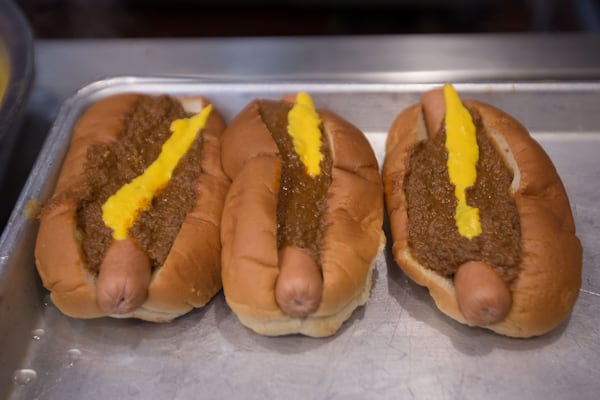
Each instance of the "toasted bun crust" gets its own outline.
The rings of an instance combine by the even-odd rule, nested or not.
[[[223,266],[223,285],[226,301],[244,325],[261,334],[276,335],[299,333],[310,336],[328,336],[335,333],[356,307],[365,303],[370,293],[373,262],[386,241],[382,231],[383,211],[383,191],[376,158],[366,138],[358,129],[331,112],[319,111],[333,154],[332,184],[328,193],[321,261],[324,284],[322,300],[317,311],[305,318],[292,318],[281,311],[276,302],[274,292],[278,271],[277,229],[276,212],[281,166],[277,147],[259,114],[257,102],[251,102],[231,123],[224,134],[223,155],[223,167],[233,181],[226,199],[222,220]]]
[[[129,314],[110,315],[119,318],[131,317],[157,322],[167,322],[197,307],[205,305],[221,288],[220,269],[220,221],[224,199],[229,185],[229,179],[224,175],[221,165],[221,136],[225,126],[224,121],[217,111],[213,110],[203,131],[202,173],[195,185],[199,194],[195,206],[185,219],[164,264],[153,274],[146,301],[141,307]],[[41,215],[35,251],[36,264],[44,286],[50,291],[53,303],[64,313],[72,317],[89,318],[105,316],[96,303],[95,277],[85,267],[76,226],[76,215],[78,204],[72,200],[62,200],[55,206],[46,208]],[[132,110],[139,95],[125,94],[107,98],[91,106],[79,120],[75,127],[71,145],[64,162],[53,197],[61,196],[84,179],[83,170],[86,158],[87,147],[93,143],[110,143],[118,140],[125,118]],[[187,111],[196,112],[208,103],[201,97],[191,97],[180,100]]]
[[[582,247],[575,233],[575,226],[567,196],[559,176],[549,157],[521,124],[502,111],[489,105],[473,101],[464,101],[465,105],[477,110],[505,160],[506,164],[514,173],[512,188],[520,219],[522,253],[519,276],[510,288],[512,292],[512,307],[506,318],[499,323],[485,327],[501,334],[516,337],[529,337],[543,334],[553,329],[569,315],[576,301],[581,283]],[[419,264],[412,256],[408,243],[408,227],[406,203],[403,185],[413,147],[417,141],[427,138],[421,105],[415,105],[401,112],[389,130],[383,172],[387,211],[389,215],[393,240],[393,254],[403,271],[418,284],[427,287],[437,306],[442,312],[462,323],[466,323],[457,303],[453,281],[443,277]]]

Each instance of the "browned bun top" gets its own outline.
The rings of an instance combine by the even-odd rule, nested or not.
[[[96,276],[86,268],[86,262],[81,249],[80,233],[77,228],[77,212],[79,205],[69,193],[77,190],[83,180],[87,149],[92,144],[113,142],[117,140],[127,118],[140,97],[136,94],[124,94],[106,98],[92,105],[79,119],[74,129],[71,145],[64,161],[54,194],[42,213],[36,245],[36,264],[44,285],[50,292],[54,304],[67,315],[83,318],[99,317],[106,315],[97,307],[95,288]],[[168,321],[194,308],[205,304],[221,289],[220,270],[220,219],[225,195],[230,182],[221,169],[221,136],[226,124],[214,107],[202,132],[201,174],[197,182],[190,182],[190,189],[199,192],[195,204],[190,212],[186,215],[164,262],[153,274],[146,301],[141,307],[130,314],[112,316],[121,318],[132,317],[161,322]],[[181,102],[186,111],[195,113],[208,104],[202,97],[181,98]]]
[[[377,161],[372,149],[363,133],[357,128],[330,111],[319,111],[324,124],[324,129],[332,144],[333,170],[333,180],[329,191],[327,211],[324,218],[326,227],[321,253],[325,286],[321,304],[315,315],[330,315],[340,310],[342,305],[348,304],[348,300],[361,291],[371,272],[372,263],[385,241],[382,230],[383,216],[383,190]]]
[[[224,208],[221,234],[223,245],[223,287],[227,302],[243,324],[261,334],[272,335],[300,333],[312,336],[327,336],[335,333],[356,307],[365,303],[370,292],[372,264],[385,240],[382,232],[383,204],[382,187],[376,158],[364,134],[355,127],[331,112],[318,110],[323,124],[324,140],[330,140],[333,160],[332,181],[327,196],[323,236],[320,254],[324,287],[321,303],[317,311],[305,318],[293,318],[283,313],[276,303],[274,289],[278,274],[277,219],[276,211],[281,169],[281,160],[271,134],[261,119],[257,102],[252,102],[240,113],[226,129],[223,148],[223,167],[233,180]]]
[[[123,94],[103,99],[92,105],[79,119],[74,128],[70,146],[57,181],[54,194],[59,194],[79,185],[84,176],[82,172],[86,163],[88,147],[92,144],[110,144],[116,141],[124,128],[127,116],[132,112],[140,96],[135,94]]]
[[[266,127],[260,115],[258,101],[253,101],[246,106],[242,111],[236,115],[229,125],[223,137],[223,146],[222,157],[223,169],[228,176],[233,180],[241,170],[245,162],[259,156],[278,155],[278,149],[270,133]]]
[[[504,335],[522,337],[541,335],[553,329],[569,315],[576,301],[581,283],[582,247],[575,233],[575,226],[568,198],[560,178],[550,158],[522,125],[506,113],[492,106],[479,102],[466,100],[463,104],[479,113],[493,141],[502,155],[507,166],[514,174],[512,192],[518,211],[521,228],[521,259],[518,276],[511,286],[512,296],[512,308],[504,320],[487,328]],[[417,283],[427,287],[440,310],[459,322],[466,323],[457,303],[453,282],[420,265],[412,255],[408,243],[408,219],[403,185],[409,166],[409,160],[416,142],[427,137],[421,106],[415,105],[405,110],[397,117],[389,131],[383,173],[387,211],[390,217],[393,240],[393,253],[403,271]]]

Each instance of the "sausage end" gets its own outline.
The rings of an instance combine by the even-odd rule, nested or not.
[[[283,312],[292,317],[305,318],[316,310],[320,304],[323,287],[323,283],[320,269],[307,251],[293,246],[285,246],[279,252],[279,263],[280,271],[275,286],[275,296],[277,304]]]
[[[506,316],[510,310],[512,302],[512,296],[510,290],[499,275],[488,265],[482,262],[474,261],[470,261],[460,266],[455,275],[454,280],[458,304],[463,315],[469,324],[479,326],[487,326],[502,321]]]
[[[422,104],[425,121],[429,137],[435,137],[440,129],[442,128],[446,109],[443,89],[439,88],[435,88],[425,93],[422,98]]]
[[[129,238],[124,240],[116,240],[111,244],[101,265],[96,285],[96,294],[98,307],[107,314],[123,314],[131,312],[140,307],[146,301],[151,275],[150,261],[145,253],[133,239]]]

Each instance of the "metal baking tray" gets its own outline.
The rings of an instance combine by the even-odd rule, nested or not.
[[[567,188],[584,252],[584,277],[579,299],[569,319],[547,335],[531,339],[510,339],[482,329],[465,327],[444,316],[435,307],[426,290],[409,281],[391,259],[389,246],[377,261],[373,289],[367,305],[357,310],[334,337],[319,339],[300,336],[262,337],[243,327],[227,306],[221,292],[206,306],[163,326],[140,321],[111,319],[81,320],[65,317],[52,305],[35,272],[33,250],[38,223],[26,215],[32,201],[45,201],[51,193],[75,123],[86,107],[105,96],[122,92],[166,93],[177,96],[201,94],[212,100],[228,121],[252,98],[279,98],[282,94],[304,90],[311,93],[317,106],[333,109],[363,130],[382,162],[386,131],[399,110],[417,101],[431,85],[378,83],[274,82],[212,81],[208,79],[120,77],[101,81],[81,89],[63,105],[0,242],[0,399],[194,399],[198,398],[289,399],[362,399],[366,398],[487,399],[525,398],[538,399],[596,399],[600,390],[600,251],[600,186],[600,82],[456,84],[463,98],[476,98],[499,106],[522,121],[550,154]]]

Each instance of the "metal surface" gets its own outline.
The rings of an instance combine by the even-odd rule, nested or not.
[[[584,277],[579,299],[569,320],[544,337],[522,340],[512,339],[458,324],[437,311],[426,290],[408,281],[390,258],[390,249],[378,260],[371,297],[332,338],[318,339],[296,336],[270,338],[257,335],[242,326],[226,304],[221,292],[204,308],[195,311],[165,326],[132,320],[77,320],[62,315],[50,302],[37,277],[32,256],[37,223],[23,215],[32,200],[45,200],[51,192],[76,119],[87,105],[110,94],[126,91],[180,95],[201,94],[211,99],[228,120],[254,97],[276,98],[285,93],[308,89],[317,106],[333,109],[365,131],[381,162],[387,129],[400,109],[416,101],[428,85],[289,82],[263,83],[121,78],[99,82],[83,89],[64,104],[0,242],[0,297],[2,304],[0,319],[0,387],[10,399],[160,399],[233,398],[248,399],[363,398],[492,399],[519,398],[546,399],[596,399],[600,386],[600,269],[597,246],[600,241],[600,194],[595,183],[600,172],[600,112],[600,83],[462,84],[456,85],[463,97],[478,98],[501,107],[524,123],[549,153],[565,183],[584,248]]]
[[[159,74],[220,77],[266,78],[270,80],[311,79],[317,77],[331,81],[366,81],[423,82],[464,81],[565,80],[600,79],[600,54],[595,50],[600,48],[600,35],[588,34],[511,34],[457,35],[436,35],[316,37],[252,38],[93,40],[45,40],[36,42],[36,58],[40,63],[38,89],[63,99],[81,87],[99,79],[117,75],[155,75]]]

